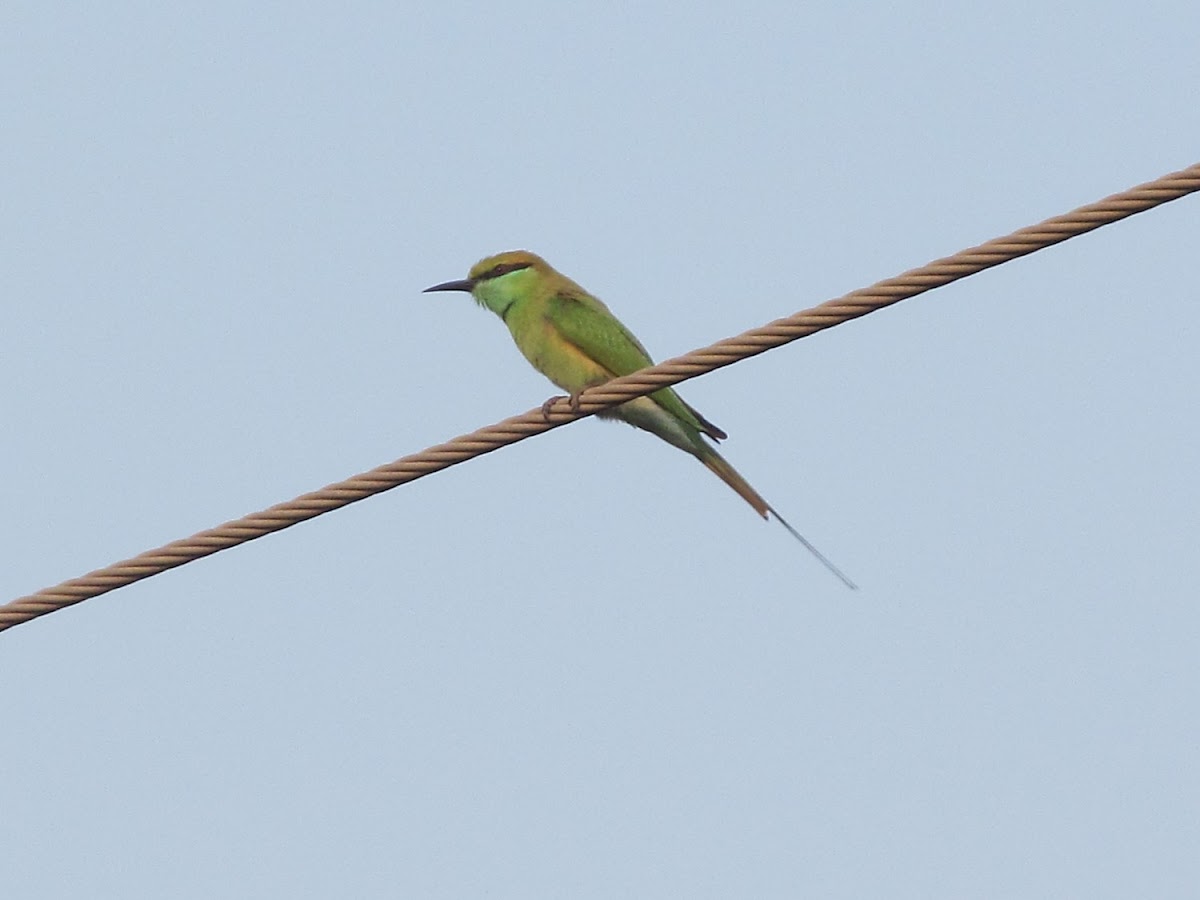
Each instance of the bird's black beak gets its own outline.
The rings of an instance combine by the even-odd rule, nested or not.
[[[469,279],[444,282],[427,288],[422,292],[434,292],[453,291],[472,292],[474,285],[474,281]]]

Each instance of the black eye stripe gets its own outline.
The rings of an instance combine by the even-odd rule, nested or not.
[[[526,262],[512,262],[514,263],[499,264],[490,269],[481,276],[478,280],[488,280],[530,267],[532,263]]]

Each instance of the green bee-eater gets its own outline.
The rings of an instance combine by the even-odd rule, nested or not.
[[[426,292],[461,291],[470,293],[477,303],[497,314],[508,327],[517,346],[531,364],[574,399],[587,388],[653,365],[652,359],[637,338],[597,299],[535,254],[524,251],[510,251],[483,259],[473,266],[465,280],[450,281],[427,288]],[[728,436],[680,398],[672,388],[665,388],[596,414],[601,417],[616,418],[650,432],[697,458],[752,506],[765,519],[770,514],[848,586],[856,586],[797,531],[701,436],[720,441]]]

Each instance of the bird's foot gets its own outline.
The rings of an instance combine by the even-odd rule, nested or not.
[[[541,409],[544,420],[548,421],[550,418],[550,412],[553,405],[559,400],[568,399],[567,395],[555,395],[546,400],[542,405]]]
[[[578,413],[580,409],[580,392],[569,395],[557,395],[550,398],[542,404],[541,411],[544,419],[548,421],[550,417],[550,413],[551,409],[556,402],[560,400],[568,400],[572,412]]]

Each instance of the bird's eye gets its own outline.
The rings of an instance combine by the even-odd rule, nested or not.
[[[496,278],[510,273],[516,271],[529,268],[531,264],[527,262],[513,262],[515,263],[498,264],[486,272],[480,280],[486,280]]]

